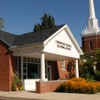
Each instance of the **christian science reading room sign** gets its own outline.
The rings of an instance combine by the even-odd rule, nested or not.
[[[71,45],[57,40],[55,40],[56,43],[58,48],[64,49],[67,50],[71,50]]]

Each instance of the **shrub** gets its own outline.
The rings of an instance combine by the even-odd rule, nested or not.
[[[23,91],[24,90],[24,86],[22,84],[19,88],[20,91]]]
[[[14,76],[11,88],[12,91],[16,91],[16,87],[17,88],[21,91],[24,90],[24,86],[22,82],[19,78],[17,71],[14,75]]]
[[[18,76],[15,74],[14,75],[14,76],[11,88],[13,92],[14,90],[15,92],[17,85],[17,84],[20,80]]]
[[[81,78],[73,78],[70,80],[65,82],[61,85],[59,85],[61,86],[56,89],[56,93],[58,89],[59,91],[59,89],[63,91],[60,92],[76,93],[80,93],[93,94],[99,92],[100,92],[100,82],[87,82],[85,79]]]
[[[95,74],[95,80],[100,81],[100,71],[96,71],[94,72]]]
[[[56,92],[64,92],[65,90],[65,88],[63,84],[60,85],[60,87],[59,85],[55,91]]]

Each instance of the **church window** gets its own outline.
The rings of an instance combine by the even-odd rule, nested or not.
[[[91,40],[89,43],[89,50],[93,49],[93,45]]]

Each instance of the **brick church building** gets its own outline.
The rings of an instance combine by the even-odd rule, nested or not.
[[[41,93],[49,91],[53,91],[55,87],[56,87],[61,84],[62,81],[60,80],[65,79],[68,77],[68,71],[69,69],[67,65],[68,64],[67,60],[72,59],[75,61],[75,73],[76,77],[79,77],[78,64],[78,60],[83,53],[70,30],[67,25],[61,25],[52,28],[46,29],[36,32],[32,32],[19,35],[17,35],[2,31],[0,31],[0,91],[11,91],[11,87],[14,73],[15,73],[16,70],[19,74],[19,76],[21,79],[23,81],[25,90],[33,90],[39,93]],[[58,81],[53,81],[56,80]]]
[[[83,51],[89,53],[91,55],[93,55],[95,53],[96,49],[100,48],[100,28],[98,26],[98,19],[96,18],[94,4],[93,0],[89,0],[89,16],[87,24],[87,28],[82,32],[82,45]]]

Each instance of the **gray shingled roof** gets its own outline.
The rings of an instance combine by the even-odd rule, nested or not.
[[[0,32],[0,38],[2,39],[12,46],[18,46],[34,43],[43,42],[44,41],[52,35],[62,27],[65,25],[59,25],[61,26],[56,26],[52,28],[46,29],[40,31],[27,33],[20,35],[16,35],[1,31]]]
[[[8,44],[12,46],[14,45],[16,35],[6,32],[2,31],[0,31],[0,39],[4,41]]]

